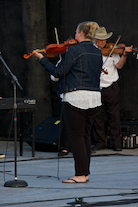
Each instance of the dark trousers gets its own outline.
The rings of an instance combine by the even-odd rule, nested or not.
[[[68,150],[66,151],[71,152],[71,145],[70,140],[68,135],[66,126],[65,122],[64,111],[64,106],[62,102],[61,117],[61,122],[62,126],[61,135],[61,139],[60,143],[61,141],[60,145],[61,151],[64,150]]]
[[[65,122],[70,140],[71,140],[71,145],[75,163],[75,175],[78,176],[84,175],[86,176],[91,173],[90,172],[89,170],[91,153],[91,138],[90,133],[93,121],[95,116],[97,112],[97,109],[91,109],[85,110],[77,108],[73,106],[68,103],[64,102],[64,114]]]
[[[121,147],[121,130],[120,111],[120,91],[119,84],[117,81],[110,86],[111,87],[103,88],[101,92],[102,94],[102,105],[99,110],[94,121],[93,134],[95,140],[95,144],[96,146],[100,146],[101,148],[105,148],[106,144],[105,129],[104,120],[105,122],[105,109],[107,115],[110,133],[110,145],[112,145],[112,147]]]

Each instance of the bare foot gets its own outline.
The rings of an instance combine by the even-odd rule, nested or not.
[[[62,152],[69,152],[66,150],[62,150]]]
[[[87,176],[74,176],[66,180],[61,181],[64,183],[83,183],[87,182],[86,177]]]

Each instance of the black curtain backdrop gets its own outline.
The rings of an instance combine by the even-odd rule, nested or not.
[[[74,37],[75,31],[78,23],[89,20],[95,21],[101,26],[105,26],[108,32],[113,31],[113,36],[107,41],[114,43],[119,35],[121,35],[121,39],[120,39],[119,43],[123,43],[127,46],[133,45],[136,49],[138,46],[138,20],[137,22],[138,16],[138,1],[136,0],[130,1],[132,0],[118,0],[114,1],[110,0],[86,0],[88,1],[80,0],[81,1],[74,0],[73,2],[69,0],[62,0],[58,1],[58,6],[53,7],[53,16],[58,17],[53,21],[47,19],[47,26],[48,32],[52,30],[56,24],[58,27],[60,39],[61,42],[65,40],[70,36]],[[121,104],[120,108],[121,116],[121,120],[138,120],[138,111],[137,106],[138,100],[137,96],[138,92],[138,86],[137,82],[138,78],[138,61],[137,56],[132,53],[129,55],[126,63],[122,70],[119,70],[120,79],[121,97]],[[56,1],[51,1],[47,3],[47,15],[51,13],[50,6]],[[56,11],[56,7],[60,11],[57,15]],[[49,37],[48,41],[52,41],[51,37]]]
[[[33,57],[27,61],[23,58],[23,54],[37,48],[42,49],[47,45],[52,43],[56,43],[54,28],[57,28],[60,43],[68,39],[69,35],[74,38],[75,31],[78,23],[89,20],[96,21],[101,26],[105,26],[108,32],[112,31],[113,35],[108,41],[114,43],[119,35],[122,35],[119,43],[123,43],[128,46],[132,44],[136,48],[138,45],[138,25],[137,21],[138,17],[138,0],[132,0],[76,0],[72,1],[68,0],[42,0],[38,1],[18,0],[0,0],[0,26],[1,30],[0,35],[0,52],[6,63],[17,77],[24,90],[20,91],[17,87],[17,97],[26,97],[30,96],[37,99],[36,126],[40,124],[45,119],[50,116],[60,116],[60,100],[56,93],[57,85],[50,80],[49,75],[39,64],[37,59]],[[138,100],[137,96],[138,92],[138,85],[137,81],[138,77],[138,60],[133,53],[130,53],[126,63],[122,70],[119,71],[120,78],[121,98],[121,104],[120,108],[121,116],[121,120],[138,120],[138,111],[137,104]],[[9,74],[5,75],[3,65],[0,61],[0,96],[7,98],[13,96],[13,88],[11,82],[11,78]],[[6,134],[9,128],[10,118],[5,118],[5,114],[0,116],[0,135]],[[59,58],[49,59],[55,64]]]

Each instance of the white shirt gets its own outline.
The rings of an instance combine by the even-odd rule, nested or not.
[[[100,81],[100,86],[101,88],[105,87],[109,87],[111,84],[119,79],[118,70],[115,65],[119,62],[120,58],[121,57],[117,54],[112,54],[112,56],[107,58],[108,57],[103,56],[103,68],[108,74],[103,73],[105,72],[101,72]]]
[[[63,100],[61,101],[67,102],[76,107],[81,109],[85,109],[94,108],[101,105],[102,104],[101,101],[101,92],[99,91],[92,91],[82,90],[78,90],[76,91],[68,92],[64,94],[63,95]]]

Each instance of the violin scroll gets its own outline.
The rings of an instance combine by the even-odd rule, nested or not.
[[[28,59],[34,55],[34,52],[29,53],[31,54],[25,54],[22,56],[26,59]],[[45,49],[42,49],[37,51],[39,53],[43,52],[46,53],[46,50]]]

